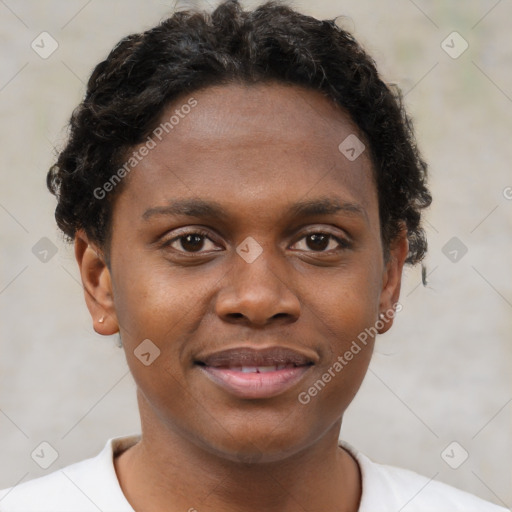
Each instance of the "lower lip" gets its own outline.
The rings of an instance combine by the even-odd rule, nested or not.
[[[278,395],[286,391],[295,385],[311,367],[311,365],[260,373],[246,373],[225,368],[219,368],[204,366],[199,367],[210,379],[232,394],[240,398],[247,398],[251,399],[262,398],[270,398]]]

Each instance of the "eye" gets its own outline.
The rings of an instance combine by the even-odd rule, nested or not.
[[[207,252],[212,250],[216,250],[217,245],[209,238],[207,233],[202,231],[195,231],[182,234],[171,239],[163,244],[163,247],[170,247],[179,252],[192,253],[203,252]]]
[[[313,232],[315,233],[310,233],[302,237],[295,245],[302,244],[302,247],[299,247],[298,250],[307,250],[309,249],[315,252],[329,252],[338,249],[346,249],[350,247],[350,243],[346,240],[335,236],[329,233],[321,232]]]

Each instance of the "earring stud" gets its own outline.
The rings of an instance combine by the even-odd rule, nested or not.
[[[98,321],[99,323],[103,323],[105,318],[103,315]]]

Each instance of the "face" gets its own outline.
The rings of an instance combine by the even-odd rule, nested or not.
[[[91,291],[86,296],[98,333],[120,332],[130,369],[138,386],[143,428],[176,434],[213,453],[231,459],[258,454],[266,460],[276,460],[301,451],[339,425],[366,372],[374,342],[370,335],[364,344],[356,341],[361,333],[375,325],[381,312],[387,312],[398,298],[401,271],[408,244],[403,237],[392,246],[389,259],[383,259],[377,194],[368,150],[353,161],[337,148],[349,135],[364,139],[346,114],[319,93],[293,86],[267,84],[254,86],[231,85],[206,88],[171,104],[162,115],[162,123],[178,111],[179,119],[133,169],[114,205],[109,269],[101,266],[83,234],[77,238],[77,253],[84,281]],[[108,318],[100,325],[96,319],[106,312]],[[387,330],[393,321],[388,320],[380,331]]]

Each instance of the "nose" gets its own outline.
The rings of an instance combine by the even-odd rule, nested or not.
[[[295,322],[299,318],[301,310],[300,301],[287,282],[285,269],[275,263],[271,264],[265,250],[254,262],[248,263],[236,255],[234,264],[229,272],[225,275],[223,286],[217,296],[216,307],[216,313],[223,320],[230,323],[237,323],[260,327],[273,323],[286,324]]]

